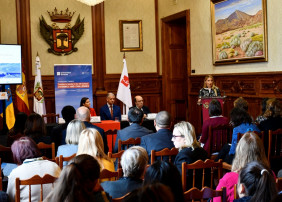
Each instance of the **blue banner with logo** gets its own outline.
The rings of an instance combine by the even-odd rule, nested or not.
[[[55,97],[56,113],[62,117],[61,112],[62,108],[67,105],[72,105],[76,110],[80,105],[80,101],[82,97],[89,97],[91,104],[91,108],[93,108],[93,104],[92,81],[92,65],[54,65],[54,75],[55,93]]]

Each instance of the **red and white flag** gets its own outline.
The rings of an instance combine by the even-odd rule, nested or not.
[[[132,102],[130,86],[128,74],[126,61],[124,57],[123,62],[123,69],[120,80],[117,93],[117,99],[118,99],[123,102],[126,106],[126,113],[127,113],[129,108],[132,107]],[[124,114],[125,114],[124,110],[123,113]]]

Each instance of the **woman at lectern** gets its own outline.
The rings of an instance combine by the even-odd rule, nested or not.
[[[204,80],[204,84],[202,89],[199,91],[199,95],[198,104],[201,104],[201,98],[204,97],[216,97],[221,95],[220,92],[219,88],[214,84],[214,79],[212,75],[207,75]]]
[[[92,116],[96,116],[96,113],[94,108],[91,108],[91,103],[89,99],[90,98],[84,97],[83,97],[80,102],[80,107],[83,106],[87,107],[90,111],[90,115]]]

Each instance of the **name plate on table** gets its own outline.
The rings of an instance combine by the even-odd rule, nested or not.
[[[101,121],[101,117],[99,116],[91,116],[90,121],[92,123],[100,123]]]
[[[126,115],[121,115],[121,120],[123,121],[127,121],[128,120],[128,116]]]
[[[145,117],[149,120],[155,120],[157,113],[151,113],[147,114],[147,117]]]

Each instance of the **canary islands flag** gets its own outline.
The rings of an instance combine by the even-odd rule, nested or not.
[[[10,87],[10,85],[5,85],[5,91],[6,91],[8,95],[8,99],[6,100],[5,101],[5,109],[6,123],[9,130],[14,126],[15,122],[14,108],[12,99],[12,95]]]

